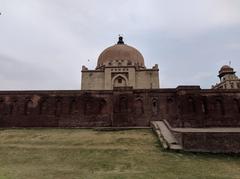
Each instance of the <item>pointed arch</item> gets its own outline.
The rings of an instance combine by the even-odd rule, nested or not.
[[[106,105],[107,103],[105,99],[100,99],[99,102],[99,113],[102,114],[106,113]]]
[[[152,111],[153,115],[157,115],[159,111],[158,110],[159,105],[158,100],[157,98],[153,98],[152,101]]]
[[[71,99],[69,106],[69,114],[72,114],[77,112],[77,101],[74,97],[73,99]]]
[[[33,107],[33,101],[32,100],[27,98],[25,103],[24,112],[25,115],[28,115],[32,113],[32,110],[31,110]]]
[[[4,101],[1,97],[0,100],[0,114],[4,115],[2,114],[4,114]]]
[[[115,76],[112,78],[112,86],[115,87],[120,87],[129,86],[127,77],[121,74],[119,74]]]
[[[196,104],[194,99],[192,98],[194,97],[189,97],[188,100],[188,108],[190,113],[196,113]]]
[[[173,105],[172,107],[173,103],[173,98],[172,97],[168,97],[167,100],[166,112],[167,114],[171,113],[172,109]]]
[[[238,113],[240,113],[240,105],[239,100],[235,98],[233,101],[234,101],[234,111]]]
[[[125,96],[121,97],[120,96],[119,104],[119,108],[120,112],[128,112],[128,101],[127,97],[123,97]]]
[[[13,98],[11,101],[11,104],[9,106],[9,114],[12,115],[16,114],[18,111],[18,99],[17,98]]]
[[[216,99],[215,104],[215,111],[219,114],[220,114],[224,115],[225,113],[225,112],[222,100],[220,99]]]
[[[143,101],[140,97],[136,99],[134,105],[135,109],[135,113],[136,115],[140,115],[144,113]]]
[[[202,101],[201,105],[202,109],[202,111],[204,114],[208,114],[208,107],[207,100],[205,97]]]
[[[39,109],[39,113],[40,115],[45,114],[45,115],[48,114],[49,107],[48,100],[49,99],[45,98],[41,100],[43,101],[40,102]]]
[[[57,98],[55,104],[55,114],[56,116],[60,116],[62,112],[62,99],[61,98]]]

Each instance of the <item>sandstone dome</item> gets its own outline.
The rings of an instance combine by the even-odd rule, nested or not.
[[[143,68],[145,68],[144,61],[144,59],[141,53],[135,48],[128,45],[124,44],[123,39],[120,35],[118,43],[104,50],[100,55],[98,59],[97,66],[97,68],[99,68],[103,66],[123,66],[132,65],[137,66]]]

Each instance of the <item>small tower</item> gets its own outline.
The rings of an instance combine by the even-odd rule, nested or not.
[[[220,83],[215,85],[215,86],[211,87],[214,89],[240,89],[240,79],[236,76],[235,72],[236,73],[233,68],[227,65],[223,65],[219,71],[219,73],[218,77],[220,78]]]

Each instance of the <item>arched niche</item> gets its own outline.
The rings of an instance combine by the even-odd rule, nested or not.
[[[191,97],[189,97],[188,100],[188,111],[191,113],[195,113],[196,111],[196,105],[195,100]]]
[[[135,114],[137,115],[141,115],[144,113],[143,102],[143,101],[140,97],[136,99],[134,103]]]
[[[0,100],[0,114],[4,114],[4,101],[1,97]]]
[[[18,111],[18,99],[17,98],[13,98],[11,101],[11,104],[9,104],[9,114],[12,115],[16,114]]]
[[[112,83],[113,87],[124,87],[128,86],[128,79],[126,78],[127,77],[121,74],[116,75],[112,80]]]
[[[77,100],[75,99],[71,99],[69,105],[69,114],[72,114],[77,113],[78,109],[77,111],[78,108],[77,107]]]
[[[119,111],[122,112],[128,112],[128,101],[127,97],[120,97],[119,104]]]
[[[45,98],[41,100],[39,106],[39,114],[41,115],[44,114],[42,115],[46,114],[44,115],[48,114],[49,106],[48,100],[49,99]]]
[[[240,105],[239,100],[235,98],[233,101],[234,101],[234,110],[236,113],[240,113]]]
[[[225,113],[225,112],[222,100],[220,99],[216,99],[215,104],[215,112],[218,114],[224,115]]]
[[[26,99],[25,103],[24,112],[25,115],[30,115],[32,112],[34,105],[32,100],[30,99]]]
[[[158,115],[158,114],[159,110],[158,112],[159,102],[157,98],[153,98],[152,101],[152,111],[153,115]]]
[[[203,98],[201,105],[202,111],[204,114],[208,114],[208,105],[206,97],[204,100]]]
[[[55,114],[56,116],[60,116],[62,112],[62,99],[61,98],[57,98],[55,104]]]
[[[173,110],[173,106],[174,102],[172,97],[168,97],[167,100],[166,112],[167,114],[171,114]]]
[[[87,100],[86,98],[84,101],[84,105],[83,109],[84,111],[84,115],[89,115],[93,114],[94,109],[94,105],[92,99],[91,101],[91,97],[90,99]]]
[[[99,102],[99,113],[101,114],[103,114],[107,113],[106,105],[107,103],[105,99],[100,99]]]

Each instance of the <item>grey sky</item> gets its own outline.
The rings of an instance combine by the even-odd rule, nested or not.
[[[80,82],[81,66],[86,64],[91,70],[95,68],[98,56],[105,48],[116,43],[118,34],[124,34],[124,39],[127,44],[136,47],[143,54],[147,68],[155,64],[159,64],[161,87],[166,88],[181,85],[199,85],[203,88],[207,88],[219,81],[216,76],[220,67],[230,62],[240,77],[240,0],[234,0],[123,0],[119,1],[105,0],[0,0],[0,42],[0,89],[80,89]]]

